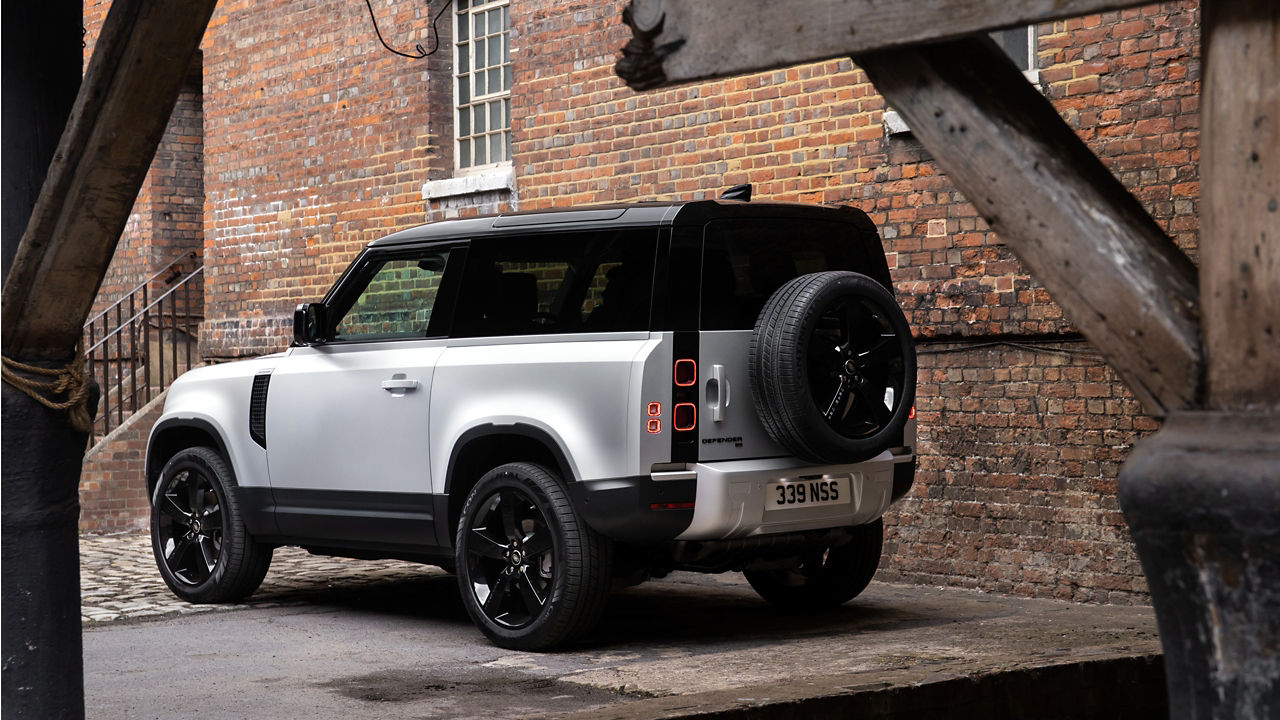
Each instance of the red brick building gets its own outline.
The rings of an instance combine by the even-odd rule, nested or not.
[[[915,490],[889,517],[887,559],[878,577],[1090,601],[1143,602],[1146,588],[1115,497],[1117,470],[1135,439],[1156,427],[1049,297],[951,184],[856,66],[844,59],[643,94],[632,93],[612,73],[618,50],[627,40],[619,1],[475,0],[373,3],[378,30],[395,50],[430,56],[412,60],[383,48],[365,5],[344,0],[220,3],[165,141],[103,290],[103,301],[188,246],[202,253],[205,270],[201,355],[212,362],[285,348],[295,303],[320,297],[362,245],[388,232],[433,219],[518,208],[713,196],[734,183],[753,182],[757,198],[854,205],[866,210],[880,227],[900,298],[919,340],[920,470]],[[1198,230],[1199,4],[1182,0],[999,33],[1009,55],[1164,228],[1194,257]],[[85,528],[141,527],[145,510],[136,469],[145,419],[94,452],[86,469]],[[85,8],[90,25],[103,10],[95,4]]]

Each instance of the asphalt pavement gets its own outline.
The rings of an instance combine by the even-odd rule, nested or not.
[[[453,577],[433,568],[392,561],[361,561],[315,557],[296,549],[280,549],[261,590],[244,604],[194,607],[169,595],[154,567],[145,535],[84,537],[81,544],[87,717],[92,718],[458,718],[847,717],[858,701],[875,717],[927,717],[946,706],[950,717],[977,698],[973,717],[993,708],[1033,708],[1028,717],[1072,717],[1071,703],[1093,702],[1126,714],[1164,692],[1151,681],[1159,676],[1159,645],[1153,612],[1147,607],[1086,605],[992,595],[966,590],[875,583],[860,597],[837,610],[804,614],[783,612],[761,601],[737,574],[711,576],[679,573],[614,594],[600,631],[580,646],[553,653],[518,653],[490,646],[464,615]]]

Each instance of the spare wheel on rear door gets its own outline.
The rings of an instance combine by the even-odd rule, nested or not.
[[[849,463],[868,459],[899,443],[914,400],[916,365],[914,345],[906,319],[890,291],[869,277],[855,272],[831,271],[800,276],[779,288],[765,304],[755,324],[750,349],[750,380],[760,418],[771,438],[797,456],[819,463]]]

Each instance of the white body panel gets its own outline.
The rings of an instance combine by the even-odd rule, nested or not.
[[[271,380],[267,406],[267,446],[273,488],[425,493],[431,490],[428,423],[435,363],[444,351],[444,340],[381,342],[295,348],[277,364]]]
[[[616,333],[610,334],[511,337],[452,341],[437,364],[431,423],[432,466],[435,492],[443,492],[448,459],[455,444],[468,430],[484,424],[505,425],[526,424],[544,431],[559,444],[578,481],[648,473],[648,466],[641,467],[641,444],[646,441],[646,456],[655,452],[643,429],[643,410],[638,400],[645,361],[662,343],[645,333]]]
[[[199,420],[209,424],[220,434],[225,444],[237,483],[243,487],[268,487],[270,482],[265,450],[251,439],[246,431],[252,378],[260,370],[274,367],[280,356],[273,355],[246,361],[195,368],[178,377],[169,388],[162,416],[153,428],[152,434],[167,419]]]

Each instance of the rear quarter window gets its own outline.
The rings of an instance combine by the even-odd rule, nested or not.
[[[635,331],[649,330],[657,236],[655,229],[626,229],[618,230],[554,233],[515,237],[477,238],[470,244],[453,333],[459,337]]]

